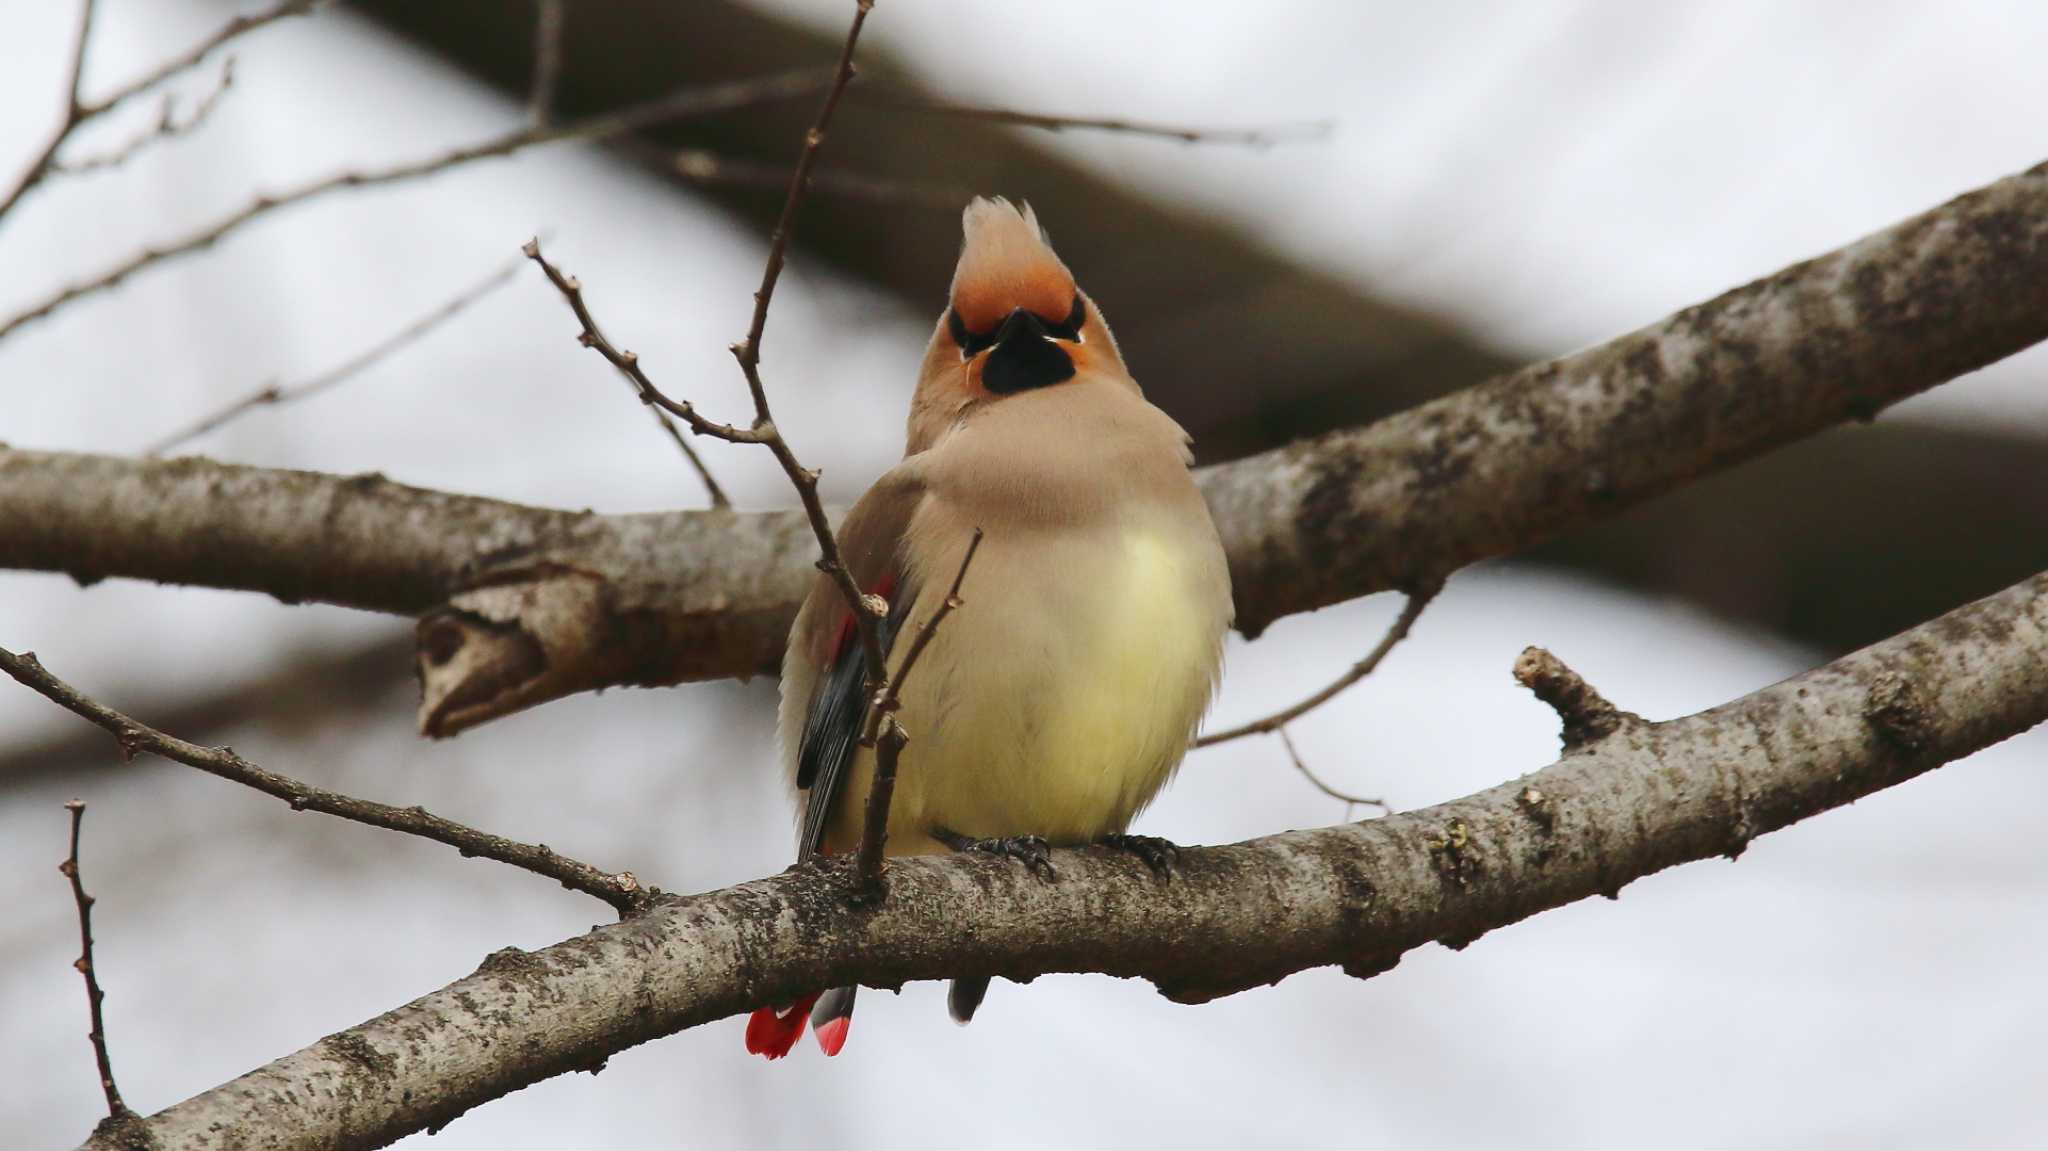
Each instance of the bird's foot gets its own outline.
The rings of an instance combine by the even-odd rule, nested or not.
[[[1105,836],[1098,841],[1102,846],[1128,852],[1137,856],[1160,879],[1170,879],[1179,858],[1179,848],[1169,840],[1158,837],[1117,833]]]
[[[980,839],[943,831],[937,837],[956,851],[973,851],[1016,860],[1022,863],[1041,879],[1051,882],[1057,878],[1049,856],[1049,846],[1044,838],[1033,835]]]

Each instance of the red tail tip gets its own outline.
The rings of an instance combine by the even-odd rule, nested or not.
[[[825,1055],[829,1057],[839,1054],[845,1043],[850,1027],[850,1016],[841,1016],[816,1027],[814,1033],[817,1043]]]
[[[788,1054],[802,1033],[817,995],[812,995],[785,1009],[761,1008],[752,1013],[747,1026],[745,1040],[749,1053],[762,1055],[772,1061]],[[827,1053],[834,1053],[838,1049],[835,1044]],[[843,1043],[843,1027],[839,1039]]]

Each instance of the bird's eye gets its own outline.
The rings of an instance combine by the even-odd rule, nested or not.
[[[1072,307],[1066,319],[1059,324],[1047,324],[1047,333],[1056,338],[1072,341],[1079,341],[1080,331],[1086,320],[1086,308],[1082,297],[1077,293],[1074,298]]]
[[[978,334],[969,331],[964,320],[956,309],[949,309],[947,317],[949,332],[960,349],[963,361],[968,359],[979,352],[993,345],[995,337],[994,331]]]

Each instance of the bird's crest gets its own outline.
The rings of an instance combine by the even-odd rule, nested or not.
[[[1003,197],[975,198],[963,212],[963,248],[951,287],[951,304],[970,332],[992,332],[1014,309],[1023,308],[1054,322],[1070,313],[1077,293],[1073,276],[1052,249],[1030,206],[1016,207]]]

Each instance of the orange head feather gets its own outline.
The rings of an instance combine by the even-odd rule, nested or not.
[[[929,345],[909,419],[906,455],[922,451],[973,406],[1025,388],[1055,385],[1078,376],[1107,369],[1111,377],[1134,389],[1105,322],[1050,245],[1031,208],[993,197],[974,199],[963,212],[963,246],[950,291],[949,305]]]
[[[971,333],[991,333],[1014,309],[1023,308],[1053,323],[1065,317],[1072,306],[1077,288],[1070,272],[1052,249],[1028,204],[1020,210],[1004,198],[976,198],[963,212],[964,244],[952,284],[949,303]]]

